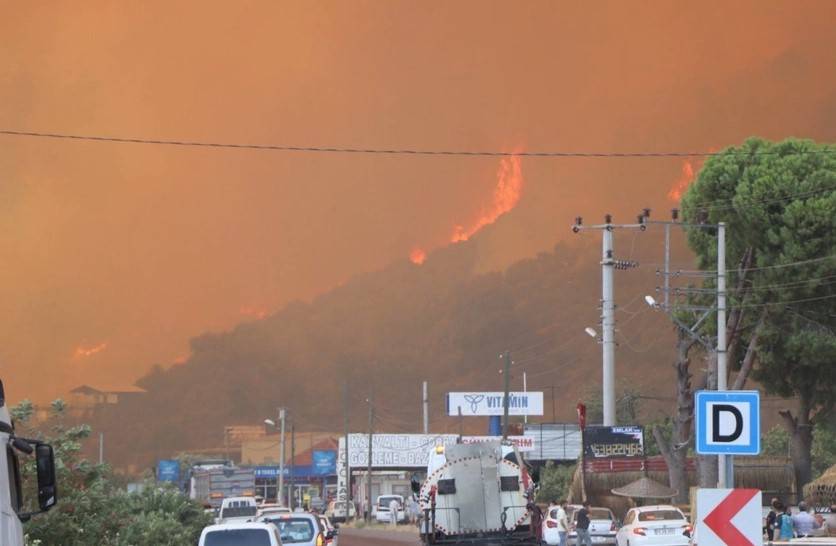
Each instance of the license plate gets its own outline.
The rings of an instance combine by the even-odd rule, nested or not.
[[[593,536],[592,538],[592,542],[595,543],[603,543],[606,541],[606,537],[598,536]]]
[[[665,528],[661,529],[656,529],[655,532],[656,535],[673,535],[675,531],[675,529],[669,528]]]

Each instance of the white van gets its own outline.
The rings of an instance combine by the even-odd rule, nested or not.
[[[393,500],[398,503],[397,518],[397,523],[402,523],[406,522],[406,514],[404,502],[404,497],[400,495],[381,495],[377,497],[375,508],[375,517],[378,522],[385,523],[392,523],[392,516],[390,512],[390,505]]]
[[[270,523],[263,523],[250,522],[246,523],[228,523],[209,526],[203,529],[197,546],[282,546],[278,528]]]
[[[224,523],[245,522],[254,521],[257,516],[258,508],[256,501],[253,497],[232,497],[223,499],[220,509],[217,523]]]

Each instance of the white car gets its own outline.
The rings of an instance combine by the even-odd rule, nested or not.
[[[656,505],[639,507],[629,510],[624,519],[623,525],[616,535],[617,546],[688,546],[691,527],[684,515],[680,510],[673,506],[667,505]]]
[[[258,507],[253,497],[231,497],[223,499],[219,513],[217,523],[228,523],[253,521],[257,515]]]
[[[270,523],[228,523],[209,526],[203,529],[197,546],[234,546],[244,544],[251,546],[282,546],[278,528]]]
[[[588,529],[592,543],[596,545],[603,545],[616,546],[616,534],[619,529],[612,511],[608,508],[598,507],[590,507],[589,511],[590,525]],[[569,512],[568,517],[570,524],[570,531],[567,538],[567,546],[573,546],[578,545],[576,527],[579,508]]]
[[[344,501],[332,501],[328,505],[324,515],[328,516],[333,522],[344,522],[348,519],[354,519],[356,516],[356,508],[353,501],[348,506],[348,514],[346,511],[346,507],[347,503]]]

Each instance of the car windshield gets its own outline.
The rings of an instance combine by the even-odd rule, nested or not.
[[[279,528],[281,540],[285,544],[303,542],[309,542],[313,540],[314,536],[314,529],[310,520],[306,518],[283,518],[279,519],[273,519],[269,521],[274,524]]]
[[[679,511],[673,510],[655,510],[651,511],[645,511],[639,512],[638,517],[639,521],[651,521],[684,520],[683,516]]]
[[[589,514],[589,518],[593,520],[611,520],[612,516],[609,510],[605,509],[591,509]]]
[[[271,546],[270,536],[267,530],[263,529],[231,529],[227,530],[210,531],[205,537],[205,546]]]

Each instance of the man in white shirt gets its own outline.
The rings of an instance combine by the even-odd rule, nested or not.
[[[569,530],[568,517],[566,511],[567,501],[562,499],[559,503],[560,508],[558,510],[556,519],[560,542],[560,546],[566,546]]]
[[[392,499],[389,504],[389,508],[390,512],[391,522],[393,526],[396,526],[398,521],[398,512],[400,505],[396,499]]]

